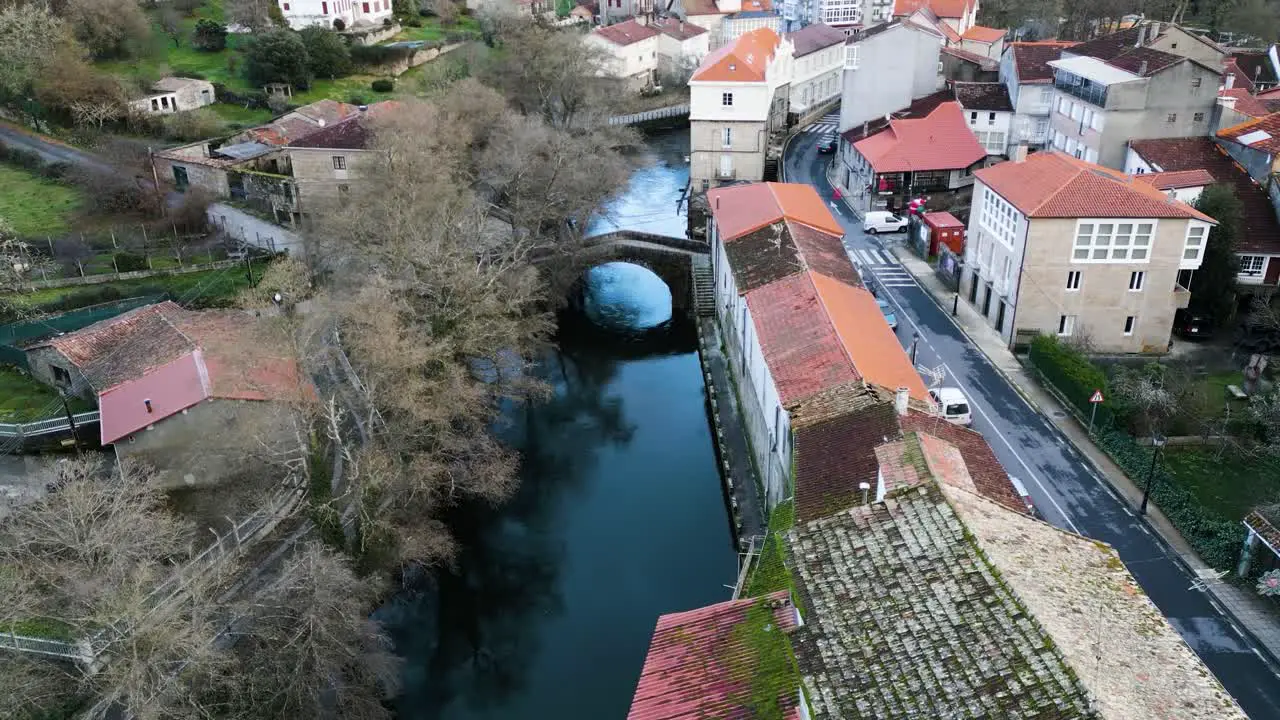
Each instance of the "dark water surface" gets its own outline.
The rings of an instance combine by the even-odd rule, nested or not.
[[[381,612],[407,665],[399,716],[414,720],[608,720],[625,717],[657,616],[726,600],[735,577],[736,562],[707,418],[694,329],[680,318],[643,333],[609,333],[572,311],[562,316],[557,348],[547,354],[540,370],[556,390],[548,401],[510,410],[503,435],[522,455],[522,486],[514,500],[499,508],[476,506],[462,509],[453,519],[461,550],[455,572],[442,571],[416,592],[397,599]],[[639,184],[665,199],[665,186],[648,179]],[[633,214],[644,201],[630,196],[625,199]],[[657,294],[643,294],[628,300],[633,306]]]

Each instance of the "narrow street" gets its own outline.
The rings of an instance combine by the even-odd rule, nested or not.
[[[1044,415],[1032,408],[888,250],[891,244],[903,242],[903,234],[868,236],[861,230],[861,221],[842,203],[831,203],[832,191],[824,170],[835,156],[816,152],[821,132],[811,129],[796,136],[785,149],[783,181],[813,184],[845,228],[845,247],[879,296],[893,304],[899,321],[898,338],[909,352],[914,332],[919,334],[916,365],[945,371],[944,385],[962,388],[974,411],[974,429],[983,434],[1008,472],[1023,482],[1045,519],[1057,526],[1113,545],[1143,589],[1247,713],[1254,719],[1280,718],[1280,677],[1248,639],[1197,586],[1197,580],[1160,537],[1155,536]]]

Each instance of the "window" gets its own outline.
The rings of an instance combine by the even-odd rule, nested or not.
[[[71,378],[68,370],[56,365],[50,365],[55,383],[56,384],[63,387],[70,386],[71,382]]]
[[[983,187],[983,203],[979,223],[986,232],[1009,249],[1013,248],[1018,218],[1022,215],[1000,196],[988,188]]]
[[[1074,332],[1076,321],[1076,315],[1061,315],[1060,318],[1057,334],[1060,336],[1071,336]]]
[[[990,112],[988,115],[988,125],[994,125],[996,117],[996,113]]]
[[[1145,277],[1145,271],[1132,271],[1130,277],[1128,289],[1132,292],[1140,292],[1143,288]]]
[[[970,112],[970,123],[972,124],[977,122],[977,113],[977,111]]]
[[[1090,109],[1086,109],[1084,113],[1082,129],[1085,127],[1091,127],[1093,122],[1094,115],[1095,115],[1094,111]]]
[[[369,3],[366,2],[362,4],[362,9],[364,13],[368,13],[370,12]]]
[[[1102,131],[1104,122],[1102,112],[1095,112],[1090,126],[1097,131]]]
[[[845,68],[855,70],[859,68],[859,45],[848,45],[845,49]]]
[[[283,11],[288,12],[290,9],[290,4],[286,2],[287,3],[282,3],[282,7]]]
[[[1069,271],[1067,279],[1066,288],[1069,291],[1075,291],[1079,290],[1081,281],[1081,271]]]
[[[1098,160],[1098,152],[1090,147],[1086,152],[1084,159],[1085,159],[1089,162],[1096,163]]]
[[[1205,115],[1203,112],[1198,112],[1194,114],[1193,119],[1196,122],[1203,122]]]
[[[727,92],[722,94],[722,106],[727,107],[733,106],[733,93]]]
[[[1166,120],[1167,123],[1172,123],[1176,122],[1177,117],[1177,113],[1168,113]]]
[[[1264,256],[1239,256],[1239,275],[1255,276],[1262,274],[1267,258]]]
[[[1203,224],[1189,224],[1184,249],[1183,260],[1198,261],[1203,253],[1208,230],[1208,226]]]
[[[321,3],[322,9],[322,14],[324,15],[328,15],[328,4],[327,2],[323,2]]]
[[[1075,121],[1079,121],[1082,119],[1084,106],[1073,103],[1070,118]]]
[[[345,156],[332,156],[333,169],[338,170],[345,170],[346,168]]]
[[[730,148],[732,145],[732,128],[728,127],[723,128],[723,148]]]
[[[1136,316],[1127,316],[1124,323],[1124,336],[1132,336],[1136,323]]]
[[[1072,258],[1072,262],[1148,262],[1155,222],[1108,222],[1091,220],[1078,223]]]
[[[1196,77],[1191,80],[1191,88],[1197,88],[1201,87],[1202,82],[1202,78]]]

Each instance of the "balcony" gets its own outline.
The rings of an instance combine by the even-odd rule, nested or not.
[[[1179,284],[1175,284],[1173,295],[1175,309],[1184,309],[1189,306],[1191,295],[1190,291],[1186,288]]]
[[[1055,74],[1054,88],[1101,108],[1106,108],[1107,92],[1107,87],[1089,80],[1059,70]]]

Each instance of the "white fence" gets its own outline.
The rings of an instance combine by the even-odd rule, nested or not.
[[[71,425],[67,417],[63,416],[29,423],[0,423],[0,437],[6,437],[23,438],[70,431]],[[100,414],[97,410],[77,414],[72,416],[77,427],[84,425],[98,423],[100,419]]]

